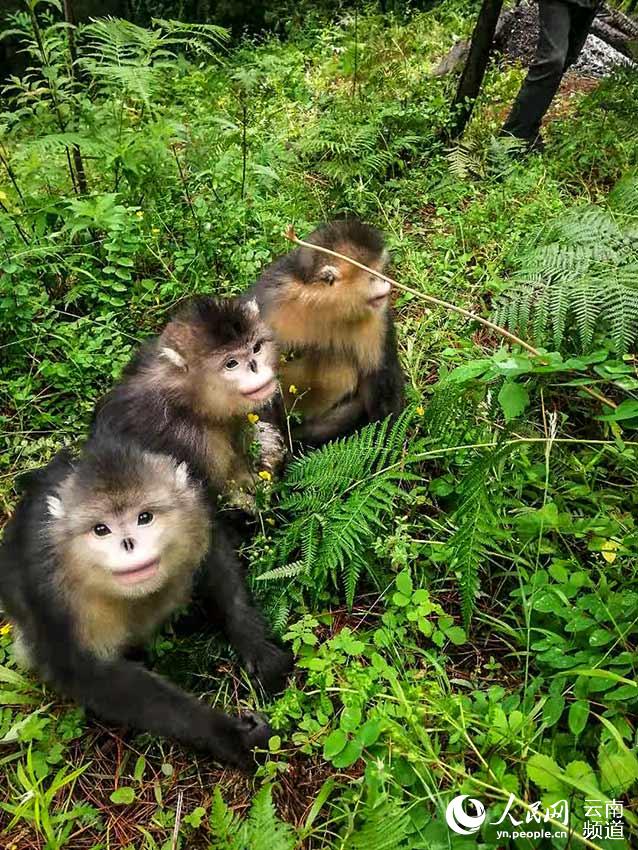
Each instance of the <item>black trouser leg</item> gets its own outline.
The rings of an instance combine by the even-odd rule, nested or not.
[[[565,71],[576,61],[582,50],[599,7],[591,9],[581,7],[574,5],[570,5],[570,9],[571,23],[569,37],[569,46],[565,66]]]
[[[542,119],[559,87],[566,66],[570,45],[572,11],[570,6],[560,0],[539,0],[539,38],[535,57],[510,113],[503,127],[503,132],[531,142],[538,136]]]

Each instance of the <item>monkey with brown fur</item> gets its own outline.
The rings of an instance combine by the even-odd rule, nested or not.
[[[145,451],[125,441],[101,437],[87,446],[78,459],[63,451],[43,470],[30,474],[22,500],[6,528],[0,552],[0,596],[4,609],[15,626],[17,660],[35,669],[58,689],[107,721],[175,739],[228,763],[250,768],[255,747],[265,747],[271,732],[264,720],[252,713],[236,718],[213,709],[124,657],[127,650],[143,644],[176,609],[189,601],[195,589],[221,614],[221,624],[244,661],[267,687],[280,685],[282,651],[267,640],[263,621],[249,600],[234,556],[214,522],[204,487],[190,477],[186,466],[167,455]]]
[[[126,368],[120,382],[97,405],[92,427],[93,433],[106,433],[135,441],[144,448],[167,453],[188,464],[189,468],[215,492],[228,495],[231,501],[249,510],[256,479],[249,447],[256,438],[261,450],[259,468],[274,471],[283,458],[284,444],[281,435],[273,425],[260,420],[255,427],[248,421],[247,414],[257,414],[272,404],[278,391],[275,369],[278,361],[278,351],[271,332],[261,319],[256,301],[222,300],[202,296],[194,298],[173,317],[159,336],[145,343]]]
[[[293,436],[304,444],[319,445],[333,438],[352,433],[359,426],[399,413],[404,403],[404,378],[398,359],[394,326],[389,302],[390,286],[387,282],[344,261],[301,246],[271,264],[245,297],[257,299],[263,320],[270,326],[285,356],[279,371],[286,409],[302,415],[302,423],[293,430]],[[375,229],[356,220],[335,221],[316,230],[305,240],[350,257],[382,273],[388,261],[382,235]]]

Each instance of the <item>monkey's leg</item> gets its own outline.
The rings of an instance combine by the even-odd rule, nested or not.
[[[261,717],[250,713],[237,718],[212,709],[160,677],[151,673],[139,665],[125,660],[103,661],[89,654],[70,651],[64,660],[51,669],[50,658],[48,666],[54,681],[65,693],[109,723],[132,727],[160,736],[174,739],[192,748],[208,752],[219,761],[247,769],[255,764],[251,751],[256,747],[265,748],[271,733],[270,727]]]
[[[267,692],[272,693],[279,691],[285,686],[286,678],[293,666],[292,654],[278,646],[270,639],[265,621],[250,599],[240,564],[224,531],[218,525],[215,530],[211,549],[205,561],[204,591],[210,611],[220,623],[230,642],[236,650],[249,673],[257,678]]]

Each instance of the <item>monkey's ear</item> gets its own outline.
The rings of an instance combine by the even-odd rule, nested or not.
[[[243,307],[244,311],[248,318],[257,318],[260,314],[259,306],[256,300],[254,298],[244,303]]]
[[[188,364],[181,354],[173,348],[164,345],[160,350],[159,357],[169,361],[181,371],[188,372]]]
[[[180,490],[186,490],[190,482],[188,467],[186,462],[180,462],[175,468],[174,474],[176,487]]]
[[[317,279],[322,282],[332,285],[339,276],[339,269],[335,265],[327,264],[320,268],[317,274]]]
[[[62,519],[65,515],[64,507],[62,502],[57,496],[49,495],[46,500],[49,513],[54,519]]]

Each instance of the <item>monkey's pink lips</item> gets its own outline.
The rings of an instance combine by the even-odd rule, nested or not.
[[[388,300],[389,293],[384,294],[368,300],[369,306],[376,308],[380,307]]]
[[[140,582],[152,577],[157,573],[159,566],[159,559],[155,559],[140,564],[127,570],[114,572],[113,574],[118,581],[125,584],[131,584]]]
[[[276,385],[276,380],[274,379],[270,379],[252,392],[244,393],[244,397],[250,400],[257,401],[267,398],[275,391]]]

